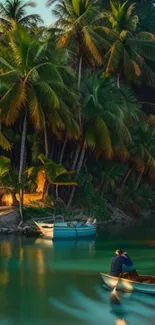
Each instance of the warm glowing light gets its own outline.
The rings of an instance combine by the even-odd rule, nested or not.
[[[36,192],[30,193],[24,193],[23,197],[23,201],[24,205],[30,205],[30,203],[35,204],[35,202],[38,202],[41,208],[41,204],[45,204],[42,202],[41,202],[43,199],[44,187],[46,179],[45,176],[45,172],[41,170],[41,171],[38,172],[36,182],[37,186],[36,187]],[[17,192],[16,195],[15,195],[18,202],[19,202],[19,195]],[[50,205],[53,206],[54,206],[54,204],[51,200]]]
[[[20,248],[19,255],[19,260],[21,264],[23,262],[24,250],[21,246]]]
[[[150,246],[154,247],[155,245],[155,240],[150,240],[152,241],[147,241],[147,244]]]
[[[35,244],[39,244],[51,247],[53,247],[53,241],[51,239],[37,238],[35,242]]]
[[[11,245],[9,241],[4,241],[1,245],[2,252],[4,257],[8,258],[9,259],[10,258],[12,254]]]
[[[45,270],[44,264],[44,260],[43,253],[41,249],[38,249],[36,253],[38,265],[38,270],[39,274],[44,274]]]
[[[24,205],[29,205],[30,202],[33,202],[42,200],[43,194],[41,193],[27,193],[26,195],[25,193],[23,197]],[[16,194],[16,198],[19,202],[19,194]]]
[[[126,290],[133,291],[134,290],[133,287],[132,283],[131,283],[127,281],[125,281],[122,279],[123,280],[119,282],[121,283],[119,283],[121,287],[125,288]]]
[[[41,170],[38,172],[37,179],[37,187],[36,192],[39,193],[43,193],[44,189],[45,181],[45,172]]]
[[[116,325],[128,325],[126,321],[123,319],[117,319],[115,322]]]
[[[13,198],[11,193],[9,194],[4,194],[1,200],[1,203],[7,206],[11,206],[13,203]]]
[[[105,282],[108,286],[113,288],[117,286],[118,282],[118,281],[117,277],[116,279],[112,278],[107,278],[103,280],[105,281]]]

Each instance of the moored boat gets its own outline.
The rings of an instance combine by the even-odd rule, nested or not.
[[[70,222],[66,222],[63,220],[59,221],[55,220],[54,221],[50,223],[46,222],[40,222],[34,221],[41,233],[45,238],[56,239],[64,239],[79,238],[92,237],[96,235],[96,220],[90,221],[92,220],[88,219],[87,222],[74,222],[76,221]]]
[[[105,286],[111,289],[117,288],[116,289],[116,290],[128,292],[138,292],[150,294],[155,294],[155,276],[138,276],[137,275],[136,280],[127,279],[115,277],[107,274],[101,273],[102,278]]]

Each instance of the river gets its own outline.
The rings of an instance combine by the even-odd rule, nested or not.
[[[138,270],[141,274],[155,274],[155,238],[153,229],[145,231],[138,231],[139,237],[133,231],[129,231],[122,236],[103,236],[85,241],[62,241],[53,243],[49,240],[45,240],[40,238],[36,239],[14,236],[0,236],[0,325],[112,325],[155,325],[155,297],[141,294],[120,294],[121,304],[117,306],[113,306],[110,302],[110,292],[103,288],[100,272],[108,272],[112,257],[116,248],[121,248],[126,250],[132,258]]]

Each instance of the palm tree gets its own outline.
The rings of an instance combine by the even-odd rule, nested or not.
[[[105,159],[101,159],[96,162],[96,163],[89,166],[89,171],[94,177],[94,182],[100,185],[101,193],[103,194],[109,192],[110,192],[110,194],[115,190],[117,186],[120,182],[127,168],[128,167],[124,164],[117,163],[114,161],[105,161]]]
[[[130,160],[137,166],[135,166],[138,172],[138,179],[136,183],[136,187],[138,187],[144,174],[150,175],[154,173],[155,167],[155,130],[148,125],[144,123],[142,123],[132,128],[132,133],[133,143],[131,146],[130,153],[131,157]]]
[[[129,81],[139,82],[141,80],[145,82],[154,87],[155,85],[155,75],[154,71],[151,67],[150,62],[154,62],[155,52],[155,38],[153,34],[145,32],[136,33],[138,21],[138,17],[134,14],[135,10],[135,4],[129,5],[127,1],[122,4],[112,1],[110,2],[112,11],[104,11],[105,22],[109,25],[101,27],[96,27],[95,30],[99,32],[101,36],[105,35],[105,37],[110,47],[104,56],[104,61],[106,73],[111,75],[116,74],[120,75],[122,79],[126,79]]]
[[[3,118],[5,118],[5,124],[8,126],[12,125],[16,122],[20,115],[23,121],[23,124],[21,140],[20,161],[19,170],[19,186],[21,190],[21,198],[22,196],[22,176],[24,167],[25,145],[27,130],[27,122],[30,117],[36,129],[39,130],[42,125],[44,129],[44,133],[46,133],[45,126],[45,120],[44,107],[51,108],[51,114],[58,110],[60,106],[60,102],[56,92],[57,88],[63,88],[63,80],[56,66],[46,56],[46,50],[44,46],[41,46],[38,40],[31,39],[27,31],[23,27],[15,26],[14,30],[9,33],[8,38],[9,45],[8,48],[2,48],[1,54],[4,50],[4,56],[0,57],[1,66],[3,70],[0,74],[0,81],[5,87],[0,100]],[[22,218],[22,208],[20,205],[20,212]]]
[[[86,86],[83,90],[84,101],[83,113],[85,118],[85,139],[89,147],[90,147],[97,152],[101,152],[105,154],[109,158],[114,155],[115,149],[115,143],[119,143],[121,147],[121,145],[130,142],[131,138],[130,132],[126,124],[129,120],[133,120],[138,119],[139,109],[140,107],[131,89],[125,86],[121,83],[119,89],[117,86],[117,80],[113,78],[105,76],[100,79],[98,75],[91,78],[90,76],[86,79],[85,86]]]
[[[1,122],[0,120],[0,146],[3,150],[8,151],[10,151],[12,147],[12,146],[8,140],[5,135],[2,131],[2,127]]]
[[[32,28],[38,24],[43,22],[41,18],[38,14],[27,14],[27,9],[30,7],[36,7],[36,2],[34,1],[28,1],[26,2],[22,0],[6,0],[4,4],[1,0],[0,7],[0,25],[4,28],[2,29],[8,28],[6,29],[11,28],[12,24],[12,22],[15,22],[27,27]]]
[[[110,160],[115,154],[115,150],[116,146],[119,146],[119,150],[123,150],[122,148],[131,142],[131,135],[126,123],[129,120],[137,118],[139,111],[139,106],[131,90],[121,84],[119,89],[117,86],[117,80],[112,78],[107,77],[101,78],[97,75],[93,76],[88,75],[85,79],[82,85],[83,93],[82,91],[83,99],[82,108],[83,118],[83,136],[81,140],[81,151],[79,154],[79,160],[77,164],[76,171],[77,175],[78,175],[82,167],[87,146],[94,151],[97,157],[103,155]],[[68,204],[69,206],[72,201],[75,189],[73,188]]]
[[[147,211],[147,214],[149,214],[151,209],[151,204],[153,201],[154,195],[153,191],[151,191],[148,184],[141,184],[141,186],[137,188],[135,186],[135,180],[128,180],[128,182],[124,192],[124,196],[122,201],[121,202],[121,208],[123,208],[127,207],[127,209],[130,209],[130,212],[135,213],[139,216],[141,215],[141,212]]]
[[[87,60],[93,65],[99,65],[99,66],[103,64],[103,59],[100,50],[101,38],[98,40],[96,33],[93,30],[93,26],[97,26],[102,16],[100,9],[99,11],[98,1],[86,0],[62,0],[64,1],[59,0],[56,6],[54,10],[53,8],[53,13],[57,19],[56,25],[58,37],[57,47],[65,47],[71,41],[76,48],[75,57],[78,57],[78,89],[80,86],[82,69],[83,59]]]
[[[121,186],[120,192],[116,202],[117,206],[122,200],[125,192],[125,186],[128,180],[132,173],[138,173],[137,180],[136,178],[135,185],[135,189],[139,189],[138,188],[145,174],[146,175],[153,179],[154,179],[155,171],[155,133],[154,129],[149,127],[150,126],[145,123],[140,123],[137,125],[132,126],[131,130],[132,138],[132,142],[129,149],[130,156],[129,161],[129,167],[126,174]]]

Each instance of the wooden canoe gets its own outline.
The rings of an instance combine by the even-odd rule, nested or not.
[[[107,274],[101,273],[102,278],[105,286],[111,289],[112,289],[116,288],[117,290],[127,292],[139,292],[149,294],[155,294],[155,276],[140,276],[136,277],[136,280],[132,280],[111,276]]]

